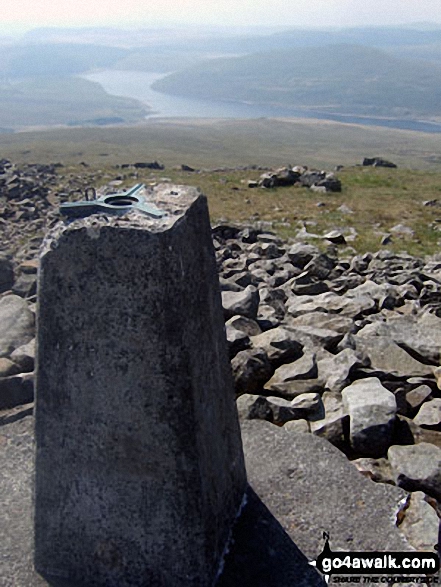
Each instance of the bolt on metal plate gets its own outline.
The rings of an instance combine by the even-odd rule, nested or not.
[[[148,202],[140,193],[146,186],[140,183],[125,191],[103,196],[96,198],[96,193],[94,188],[87,188],[85,192],[86,199],[81,201],[62,203],[60,206],[60,213],[71,218],[79,218],[91,215],[97,213],[109,213],[117,215],[121,215],[131,210],[137,210],[155,218],[160,218],[165,216],[166,212],[162,211],[152,203]]]

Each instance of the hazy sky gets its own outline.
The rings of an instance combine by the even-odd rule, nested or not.
[[[170,22],[185,24],[190,23],[198,24],[312,26],[341,26],[371,24],[398,24],[427,21],[441,23],[441,0],[435,0],[51,0],[0,0],[2,28],[9,27],[12,32],[17,28],[26,29],[43,26],[55,26],[140,25]]]

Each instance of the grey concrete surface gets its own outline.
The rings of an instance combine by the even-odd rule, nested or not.
[[[246,488],[243,453],[225,337],[222,307],[206,199],[194,189],[169,186],[154,194],[155,204],[167,212],[167,217],[155,219],[133,212],[121,218],[96,215],[57,226],[46,238],[40,268],[37,321],[35,530],[35,565],[41,574],[90,586],[123,587],[146,584],[152,587],[206,586],[212,583]]]
[[[81,583],[55,578],[43,577],[33,570],[32,484],[34,467],[34,445],[33,440],[34,422],[32,405],[0,413],[0,511],[0,526],[2,539],[0,543],[0,587],[88,587],[88,583]],[[234,526],[221,574],[215,587],[324,587],[323,581],[269,510],[250,487],[247,493],[247,503]],[[151,587],[151,583],[142,583],[137,587]]]

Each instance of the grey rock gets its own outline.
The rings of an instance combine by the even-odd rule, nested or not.
[[[327,292],[330,289],[326,282],[315,277],[305,272],[304,272],[299,275],[294,277],[286,282],[283,287],[287,293],[294,294],[297,296],[310,295],[312,296]]]
[[[7,377],[20,373],[21,371],[17,364],[11,360],[4,357],[0,359],[0,378]]]
[[[31,297],[35,295],[37,290],[37,277],[35,274],[25,273],[21,273],[18,277],[14,283],[12,289],[13,293],[22,297],[25,298]]]
[[[249,336],[256,336],[262,333],[261,329],[256,321],[251,319],[244,316],[234,316],[226,322],[226,326],[231,326],[238,330],[242,331]]]
[[[310,433],[310,426],[308,421],[304,419],[300,419],[296,420],[291,420],[284,425],[283,429],[288,432],[299,433]]]
[[[364,457],[351,461],[360,473],[376,482],[394,484],[394,479],[391,466],[388,460],[384,458],[375,459],[373,458]]]
[[[388,336],[394,340],[399,346],[410,352],[412,356],[417,357],[423,362],[437,365],[439,361],[439,350],[441,347],[441,319],[432,314],[424,314],[421,316],[395,316],[391,317],[385,322],[374,322],[363,327],[358,333],[359,336]]]
[[[346,244],[346,241],[345,236],[341,231],[337,230],[333,230],[329,232],[328,232],[323,235],[323,239],[327,240],[333,243],[338,245],[342,245]]]
[[[276,369],[273,376],[266,386],[269,389],[277,389],[278,385],[301,379],[312,379],[317,378],[317,365],[315,353],[308,351],[300,358],[293,362],[285,364]]]
[[[314,277],[322,280],[327,278],[332,270],[335,266],[335,261],[331,258],[325,254],[321,253],[315,256],[304,268],[305,272],[308,276]]]
[[[409,491],[423,491],[438,500],[441,500],[441,448],[427,443],[423,442],[415,445],[404,446],[394,445],[389,448],[387,455],[392,467],[397,485]]]
[[[0,299],[0,357],[8,356],[17,348],[29,342],[35,335],[35,320],[34,315],[30,310],[26,301],[16,295],[6,295]]]
[[[327,358],[324,358],[318,361],[318,368],[319,376],[325,383],[326,388],[332,391],[341,391],[349,382],[351,372],[357,367],[366,366],[366,363],[360,355],[360,354],[347,347],[336,355],[329,354]]]
[[[370,365],[373,369],[385,372],[398,377],[415,376],[427,376],[432,374],[432,367],[424,364],[414,358],[394,341],[391,337],[385,336],[363,336],[362,331],[357,335],[355,335],[356,347],[359,351],[367,355],[370,360]]]
[[[0,410],[12,408],[33,402],[34,398],[34,375],[30,373],[25,374],[20,374],[2,378],[0,380]]]
[[[222,291],[222,303],[226,320],[236,315],[241,315],[252,319],[256,318],[259,304],[259,294],[257,290],[254,286],[249,285],[241,292],[236,292]]]
[[[397,418],[396,427],[393,444],[402,445],[428,443],[441,448],[441,432],[430,428],[424,428],[418,425],[411,419],[402,415],[398,415]]]
[[[305,418],[305,411],[301,410],[297,410],[291,406],[291,402],[285,399],[277,397],[269,396],[267,400],[268,405],[272,413],[272,418],[269,420],[274,423],[281,426],[287,422],[299,418]]]
[[[323,312],[308,312],[310,313],[302,314],[294,318],[288,318],[289,327],[294,329],[300,326],[303,327],[303,326],[315,328],[322,328],[334,331],[338,333],[345,334],[353,331],[355,327],[353,319],[349,317],[335,314],[331,314]]]
[[[431,388],[427,385],[419,385],[419,386],[409,391],[405,395],[405,400],[411,410],[418,409],[423,403],[425,401],[430,398],[432,392]]]
[[[322,405],[322,401],[320,395],[317,393],[305,393],[296,397],[290,402],[293,409],[305,412],[305,415],[308,419],[316,413],[318,412]]]
[[[264,349],[271,363],[276,365],[295,360],[302,355],[303,346],[296,338],[295,333],[281,327],[278,327],[251,338],[253,347]]]
[[[248,420],[255,419],[272,421],[273,413],[266,397],[250,394],[243,394],[238,398],[236,402],[239,418],[241,420]]]
[[[289,330],[293,338],[301,343],[304,347],[312,349],[323,348],[327,350],[333,350],[343,338],[343,334],[327,328],[316,328],[304,326],[300,326],[292,327],[287,325],[287,330]]]
[[[266,353],[263,349],[257,348],[247,350],[243,350],[236,355],[231,362],[236,394],[251,394],[260,392],[263,386],[272,375],[273,369]]]
[[[421,427],[434,428],[441,428],[441,398],[436,398],[424,403],[423,403],[418,412],[414,418],[414,423]]]
[[[355,382],[342,391],[343,402],[350,418],[350,442],[355,452],[365,456],[379,457],[385,454],[392,440],[393,426],[397,409],[395,396],[381,384],[377,378],[369,378]]]
[[[321,395],[322,403],[322,413],[317,414],[317,416],[310,421],[311,432],[316,435],[326,439],[334,445],[343,450],[346,445],[346,429],[348,426],[348,415],[344,405],[341,393],[326,391]]]
[[[269,393],[276,393],[285,398],[292,399],[302,394],[307,393],[323,392],[324,386],[323,382],[317,378],[312,379],[302,380],[294,380],[289,382],[281,383],[271,382],[271,379],[264,387],[265,391]]]
[[[14,350],[11,355],[11,359],[19,366],[22,372],[31,372],[34,370],[35,354],[35,339],[33,339],[26,344],[21,346]]]
[[[372,312],[375,308],[375,301],[370,297],[366,295],[353,293],[356,291],[352,290],[345,295],[338,295],[332,292],[327,292],[312,296],[301,296],[289,298],[287,304],[289,313],[294,316],[298,316],[312,312],[327,312],[351,317],[352,319],[356,319],[361,315]]]
[[[425,494],[421,491],[416,491],[409,496],[407,506],[404,511],[404,515],[399,527],[408,541],[416,550],[429,552],[434,550],[435,545],[438,543],[438,537],[439,519],[435,510],[428,502]]]
[[[11,260],[5,256],[1,255],[0,258],[0,294],[11,289],[13,285],[14,281],[14,271],[13,264]]]
[[[323,548],[322,532],[324,528],[331,536],[332,550],[372,551],[383,550],[410,550],[409,546],[394,523],[400,507],[400,501],[407,495],[401,489],[385,484],[377,484],[363,477],[339,450],[332,446],[327,440],[307,434],[288,433],[283,429],[266,422],[242,422],[242,436],[249,482],[268,507],[277,514],[278,519],[295,542],[310,559],[314,560]],[[291,495],[295,497],[291,501],[286,498]],[[370,521],[365,520],[368,511]]]
[[[226,336],[228,347],[229,354],[229,358],[231,359],[236,356],[237,353],[245,349],[249,348],[250,344],[250,338],[243,332],[237,329],[230,325],[226,326]]]
[[[319,249],[313,245],[302,243],[295,243],[287,250],[287,254],[292,264],[296,267],[303,269],[314,257],[320,253]]]
[[[421,491],[416,491],[410,494],[404,512],[403,518],[400,524],[400,528],[409,543],[417,550],[429,552],[433,550],[438,542],[438,536],[439,520],[435,508],[430,505],[427,500],[427,496]]]

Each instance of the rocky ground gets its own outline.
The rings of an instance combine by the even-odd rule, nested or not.
[[[365,477],[403,489],[407,495],[399,520],[412,547],[432,550],[437,538],[439,503],[441,499],[441,255],[422,259],[385,250],[365,255],[344,254],[342,234],[326,234],[327,252],[305,242],[287,242],[257,227],[224,225],[213,227],[213,239],[218,265],[228,344],[241,420],[265,420],[284,432],[318,436],[337,447]],[[19,173],[10,162],[0,162],[1,246],[9,253],[0,258],[0,410],[10,409],[33,401],[33,384],[36,284],[39,244],[46,228],[59,219],[49,187],[42,188],[39,173],[56,181],[54,169],[38,167]]]

